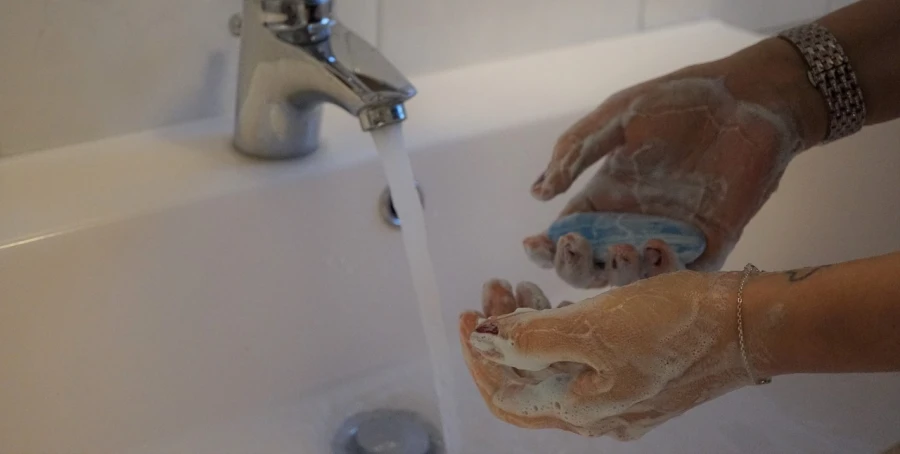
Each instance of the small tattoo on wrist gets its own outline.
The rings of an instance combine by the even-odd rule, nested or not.
[[[798,282],[805,280],[816,273],[821,270],[829,267],[830,265],[817,266],[819,267],[798,269],[798,270],[787,271],[786,275],[789,281],[793,283]]]

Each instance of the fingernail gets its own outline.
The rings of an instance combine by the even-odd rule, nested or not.
[[[645,253],[649,259],[651,263],[655,266],[660,266],[662,261],[662,252],[657,249],[653,248],[648,248]]]
[[[499,327],[496,322],[492,321],[488,321],[476,327],[475,331],[476,333],[498,335],[499,333]]]
[[[533,184],[532,186],[535,187],[541,185],[545,180],[546,176],[546,172],[545,172],[541,174]]]

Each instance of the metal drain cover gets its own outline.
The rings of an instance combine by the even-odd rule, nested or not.
[[[378,206],[378,210],[383,220],[392,227],[397,228],[401,228],[401,222],[395,209],[389,188],[385,188],[379,196]],[[416,187],[421,205],[424,207],[424,197],[422,189],[417,182]]]
[[[369,412],[360,413],[349,418],[342,426],[336,435],[333,442],[333,454],[435,454],[439,452],[437,448],[438,444],[433,441],[438,438],[435,430],[416,413],[400,410],[377,410]]]

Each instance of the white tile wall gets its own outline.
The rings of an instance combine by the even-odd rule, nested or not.
[[[227,33],[226,22],[231,14],[240,10],[241,0],[163,0],[128,2],[109,0],[36,0],[7,2],[0,18],[0,156],[87,140],[219,114],[231,109],[238,42]],[[512,56],[590,40],[712,16],[752,29],[768,29],[813,18],[851,2],[846,0],[555,0],[335,0],[338,15],[344,23],[379,45],[401,70],[414,74]]]
[[[388,56],[401,68],[414,74],[547,49],[561,45],[586,41],[602,37],[632,32],[638,30],[639,0],[570,0],[551,2],[542,0],[382,0],[382,45]]]
[[[0,59],[3,69],[0,73],[0,154],[8,154],[84,140],[208,115],[221,110],[219,92],[224,89],[224,77],[234,65],[235,41],[229,37],[225,24],[230,14],[238,8],[239,0],[165,0],[126,2],[111,0],[42,0],[6,2],[0,21]]]
[[[241,0],[162,0],[140,1],[90,0],[6,1],[0,22],[0,156],[87,140],[220,114],[231,107],[238,41],[227,32],[228,17],[241,9]],[[338,0],[337,9],[348,25],[373,41],[376,36],[377,1],[373,0]]]
[[[335,13],[342,23],[372,43],[376,43],[378,39],[377,27],[378,23],[379,5],[379,0],[335,0]]]
[[[644,0],[643,17],[641,23],[644,28],[652,28],[669,25],[676,23],[700,19],[709,17],[714,0]]]

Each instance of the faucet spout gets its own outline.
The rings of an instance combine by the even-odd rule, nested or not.
[[[330,39],[316,45],[315,53],[318,60],[325,62],[324,67],[327,72],[341,82],[338,96],[332,101],[351,114],[359,117],[363,130],[370,130],[406,119],[402,104],[415,95],[416,90],[409,80],[382,54],[366,41],[339,23],[335,23]]]
[[[244,153],[262,158],[290,158],[308,154],[318,149],[322,102],[332,103],[359,118],[362,129],[367,131],[403,121],[406,117],[404,103],[417,93],[412,84],[374,47],[330,16],[330,2],[321,0],[301,2],[297,0],[244,0],[243,23],[234,137],[235,148]],[[328,7],[325,14],[315,14],[324,5]],[[305,14],[296,14],[300,7]]]

